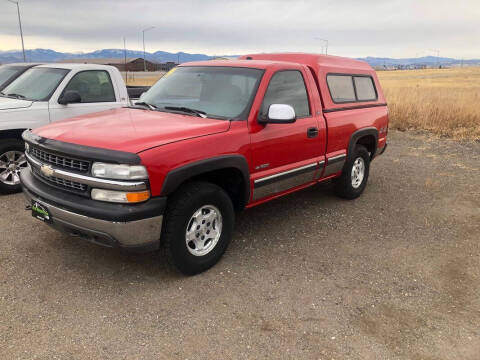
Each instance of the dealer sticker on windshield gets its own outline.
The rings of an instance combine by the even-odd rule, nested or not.
[[[35,201],[32,201],[32,206],[31,208],[32,212],[32,216],[42,221],[47,222],[51,222],[51,217],[49,212],[47,208],[39,203]]]

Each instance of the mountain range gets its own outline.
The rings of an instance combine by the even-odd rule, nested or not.
[[[26,60],[29,62],[56,62],[62,60],[85,58],[85,59],[94,58],[123,58],[125,54],[123,49],[104,49],[86,53],[77,53],[59,52],[49,49],[33,49],[31,50],[25,50]],[[162,51],[157,51],[152,53],[146,51],[146,59],[155,62],[164,62],[171,61],[176,62],[180,59],[180,62],[198,61],[211,59],[213,57],[203,54],[193,54],[181,52],[173,53]],[[0,51],[0,63],[4,63],[23,62],[23,56],[22,51],[14,50],[10,51]],[[143,57],[143,51],[127,50],[126,55],[128,58]]]
[[[27,62],[56,62],[62,60],[84,58],[123,58],[125,54],[123,49],[104,49],[86,53],[77,53],[59,52],[49,49],[33,49],[25,51]],[[396,66],[400,65],[405,66],[416,64],[433,65],[455,65],[459,64],[472,65],[480,65],[480,59],[475,59],[463,60],[453,58],[426,56],[415,58],[403,58],[399,59],[391,58],[372,57],[358,58],[367,62],[372,66],[378,67],[387,66]],[[180,63],[192,61],[198,61],[211,59],[214,57],[204,54],[193,54],[184,52],[172,53],[164,51],[146,52],[146,59],[155,62],[179,61]],[[0,63],[5,63],[22,62],[23,58],[22,51],[13,50],[11,51],[0,51]],[[143,57],[143,51],[127,50],[126,57]]]

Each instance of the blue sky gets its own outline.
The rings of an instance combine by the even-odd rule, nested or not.
[[[329,39],[329,53],[345,56],[370,56],[407,57],[433,55],[437,48],[442,56],[465,58],[480,58],[480,0],[459,0],[455,1],[431,0],[245,0],[162,1],[126,0],[81,1],[61,0],[20,0],[26,48],[50,48],[58,51],[83,52],[104,48],[123,48],[123,36],[127,37],[127,48],[134,50],[142,49],[141,30],[150,26],[156,27],[146,33],[147,50],[198,52],[213,55],[253,52],[290,51],[320,52],[324,43],[318,38]],[[0,50],[20,49],[16,6],[6,0],[0,0]]]

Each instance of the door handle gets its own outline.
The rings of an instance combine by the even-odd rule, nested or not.
[[[310,127],[312,128],[308,128],[307,133],[307,137],[309,138],[313,138],[318,136],[318,128],[314,127]]]

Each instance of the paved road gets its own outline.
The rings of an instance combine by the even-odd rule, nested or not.
[[[318,186],[247,211],[237,216],[236,237],[223,260],[209,272],[193,277],[183,277],[165,265],[157,254],[135,255],[97,247],[57,233],[35,220],[24,210],[22,195],[0,197],[0,359],[9,359],[361,359],[480,359],[480,144],[458,144],[451,141],[430,139],[424,135],[393,132],[387,153],[373,163],[369,185],[361,198],[351,202],[340,200],[331,195],[329,186]]]

